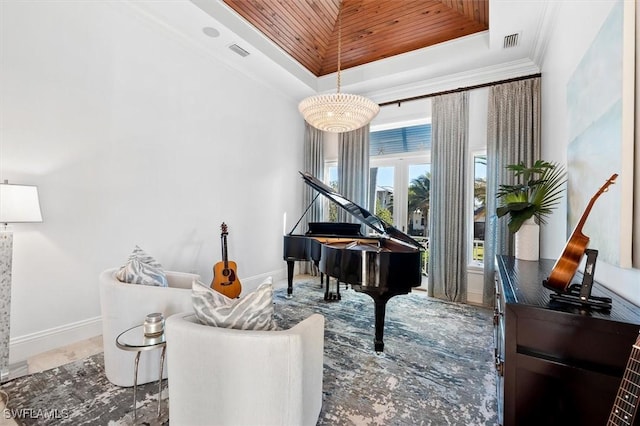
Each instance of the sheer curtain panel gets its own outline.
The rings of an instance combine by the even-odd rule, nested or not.
[[[507,229],[507,217],[498,220],[495,212],[498,204],[496,194],[500,184],[514,184],[512,173],[507,173],[505,166],[522,162],[530,166],[540,157],[541,146],[540,135],[540,77],[492,86],[489,93],[487,140],[487,168],[486,213],[484,259],[484,280],[483,303],[488,306],[493,305],[494,293],[495,258],[497,254],[513,255],[513,237]]]
[[[430,206],[432,217],[430,224],[430,241],[428,294],[432,296],[451,301],[466,302],[467,249],[468,245],[467,227],[468,169],[466,162],[468,151],[468,92],[461,92],[432,98],[432,154],[431,197]]]
[[[353,202],[363,207],[367,208],[369,195],[369,140],[370,125],[367,125],[359,129],[350,132],[346,132],[339,134],[338,146],[338,162],[337,166],[338,176],[338,192]],[[338,209],[338,221],[360,223],[342,209]],[[363,232],[368,232],[364,228]]]
[[[324,154],[323,150],[324,140],[324,133],[305,122],[304,151],[304,171],[309,173],[323,181],[324,179]],[[308,229],[308,223],[311,222],[323,221],[324,220],[322,199],[317,199],[298,225],[298,232],[303,233]],[[315,190],[305,184],[303,185],[302,210],[306,209],[316,195]],[[300,273],[318,274],[312,262],[304,262],[300,264]]]

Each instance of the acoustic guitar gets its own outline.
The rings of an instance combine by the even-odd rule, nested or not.
[[[228,230],[227,225],[223,222],[221,228],[222,261],[215,263],[213,270],[214,276],[210,287],[229,298],[237,298],[241,292],[241,284],[237,276],[237,266],[235,262],[228,260],[227,247],[227,240]]]
[[[607,426],[618,426],[623,425],[627,426],[632,425],[638,408],[638,403],[640,399],[640,334],[632,348],[627,365],[626,370],[620,384],[609,418],[607,422]]]
[[[545,288],[561,293],[565,293],[573,278],[588,246],[590,238],[581,232],[588,216],[595,202],[601,194],[607,191],[609,186],[614,183],[618,175],[614,173],[597,192],[591,199],[579,221],[566,244],[562,254],[556,262],[547,280],[542,281]]]

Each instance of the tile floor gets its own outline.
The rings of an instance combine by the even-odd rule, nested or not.
[[[84,358],[103,351],[102,334],[94,337],[36,355],[28,359],[28,373],[31,374],[46,370]]]

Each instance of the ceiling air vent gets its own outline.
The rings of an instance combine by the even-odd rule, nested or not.
[[[250,53],[242,48],[236,44],[233,44],[229,46],[229,49],[241,56],[244,57],[248,56]]]
[[[517,46],[518,43],[519,33],[515,33],[505,36],[504,39],[503,48],[508,48]]]

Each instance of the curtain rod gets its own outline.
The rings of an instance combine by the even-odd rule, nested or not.
[[[424,99],[436,96],[454,93],[476,89],[502,84],[514,82],[539,77],[541,77],[541,73],[538,73],[530,75],[507,79],[486,83],[454,89],[437,92],[429,94],[422,95],[380,103],[378,104],[380,107],[397,104],[399,107],[404,102],[406,102]]]

